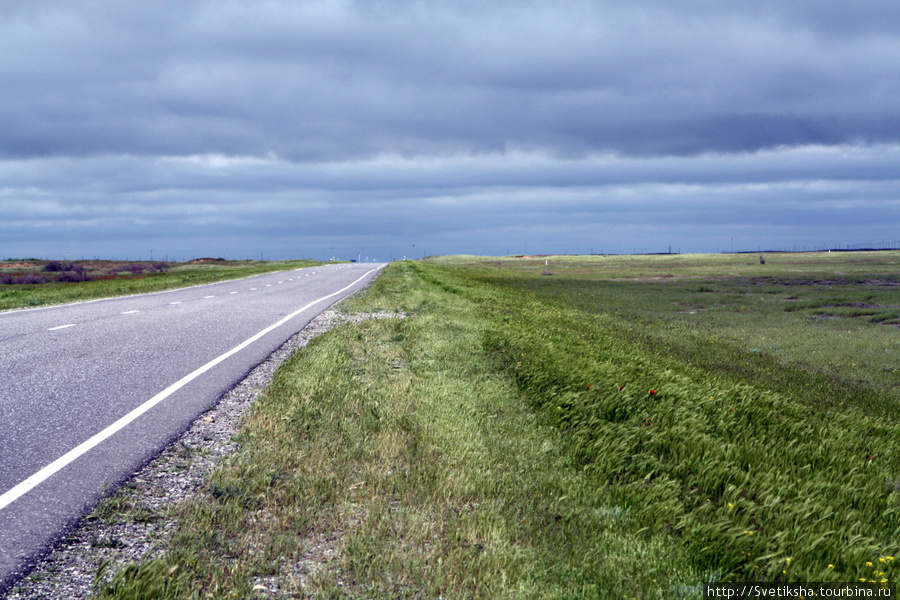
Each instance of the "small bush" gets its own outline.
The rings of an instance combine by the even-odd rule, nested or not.
[[[25,284],[40,284],[47,283],[47,278],[34,274],[27,274],[22,277],[18,279],[16,283]]]
[[[57,280],[59,282],[69,283],[74,282],[82,282],[91,280],[91,277],[85,272],[83,268],[78,269],[80,270],[68,270],[63,272],[58,275]]]
[[[66,268],[61,262],[55,261],[51,261],[46,263],[42,270],[48,272],[61,272]]]

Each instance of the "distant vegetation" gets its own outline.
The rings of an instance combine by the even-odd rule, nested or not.
[[[0,310],[31,307],[113,296],[149,292],[248,276],[255,274],[321,264],[317,261],[227,261],[223,259],[202,258],[184,262],[84,260],[64,261],[28,259],[0,261]]]
[[[168,271],[170,263],[162,262],[145,263],[141,262],[100,261],[8,261],[0,263],[0,285],[16,285],[54,283],[52,282],[70,283],[99,280],[109,280],[147,273],[160,273]]]

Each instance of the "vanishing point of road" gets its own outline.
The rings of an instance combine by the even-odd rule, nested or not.
[[[123,482],[188,428],[190,424],[255,367],[326,308],[369,284],[383,264],[342,264],[299,269],[171,291],[0,313],[0,594],[10,586],[35,560],[91,509],[105,491]]]

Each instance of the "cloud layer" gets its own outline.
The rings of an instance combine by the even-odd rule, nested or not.
[[[819,0],[737,2],[606,2],[230,1],[34,1],[5,1],[0,12],[0,256],[87,254],[138,256],[165,247],[175,254],[323,255],[337,245],[345,257],[458,252],[480,253],[533,252],[639,251],[728,249],[732,237],[750,246],[833,245],[900,239],[900,4]]]

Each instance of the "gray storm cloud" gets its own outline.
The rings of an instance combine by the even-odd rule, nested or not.
[[[54,250],[50,240],[89,249],[91,239],[109,240],[105,253],[159,237],[183,252],[200,252],[230,236],[254,247],[280,243],[284,253],[296,251],[296,234],[321,248],[338,238],[345,244],[405,248],[413,238],[431,240],[435,252],[500,252],[530,236],[547,251],[587,251],[603,239],[625,240],[608,250],[633,251],[632,238],[679,239],[713,251],[724,237],[747,231],[771,244],[788,244],[789,239],[851,241],[888,237],[897,230],[900,69],[900,4],[874,1],[640,2],[194,1],[74,1],[6,1],[0,9],[0,255]]]
[[[898,22],[898,9],[842,2],[796,2],[785,12],[772,3],[592,3],[462,3],[218,2],[28,3],[3,15],[5,92],[0,103],[7,125],[0,136],[0,149],[7,155],[126,153],[169,154],[218,152],[253,155],[270,152],[300,160],[318,160],[396,152],[407,154],[502,151],[510,147],[537,148],[563,153],[601,151],[648,155],[746,151],[788,145],[893,141],[900,135],[900,46],[886,24]]]

